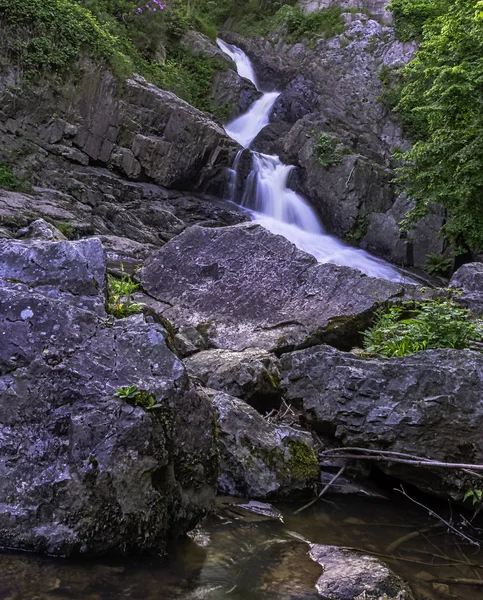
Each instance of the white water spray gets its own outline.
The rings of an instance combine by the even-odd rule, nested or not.
[[[251,211],[255,221],[274,233],[284,236],[299,248],[313,255],[321,262],[348,266],[359,270],[370,276],[396,281],[408,280],[387,263],[374,257],[362,250],[346,245],[336,238],[325,233],[315,212],[303,197],[287,187],[288,177],[293,167],[284,165],[278,157],[253,152],[253,168],[247,179],[241,203]],[[247,149],[259,132],[269,123],[269,115],[280,92],[267,92],[253,104],[249,111],[226,126],[226,133]],[[259,89],[251,61],[242,50],[217,39],[218,46],[233,59],[241,76],[247,78]],[[237,165],[235,163],[233,175],[235,178]],[[235,179],[231,187],[236,188]]]

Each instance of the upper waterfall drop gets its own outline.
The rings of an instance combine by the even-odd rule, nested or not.
[[[321,262],[347,266],[357,269],[370,276],[396,281],[404,281],[408,279],[383,260],[374,257],[362,250],[347,245],[336,238],[326,234],[314,210],[307,201],[288,186],[289,172],[295,167],[284,165],[278,157],[252,152],[253,168],[246,181],[241,204],[251,211],[255,221],[274,233],[282,235],[291,241],[299,248],[313,255]],[[248,112],[234,120],[225,127],[227,133],[245,148],[249,147],[252,142],[269,121],[270,114],[280,92],[265,92],[261,98],[254,103]],[[243,51],[218,39],[217,43],[221,50],[230,56],[236,63],[239,75],[248,79],[259,89],[251,61]],[[232,190],[236,191],[236,165],[235,163]]]

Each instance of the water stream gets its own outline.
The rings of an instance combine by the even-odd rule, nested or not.
[[[304,198],[288,187],[288,179],[291,171],[294,167],[283,164],[277,155],[268,155],[252,152],[252,170],[246,181],[241,204],[252,213],[253,219],[275,234],[283,235],[299,248],[313,255],[321,262],[348,266],[357,269],[370,276],[396,281],[408,281],[408,278],[384,261],[372,256],[363,250],[349,246],[325,232],[315,212]],[[227,133],[245,148],[249,147],[258,134],[269,122],[270,114],[280,92],[265,92],[251,107],[249,111],[224,127]],[[249,80],[259,89],[253,65],[247,55],[240,49],[219,39],[217,41],[219,48],[234,60],[239,74]],[[235,163],[232,176],[236,177],[237,164]],[[236,182],[234,178],[232,189],[236,189]]]
[[[141,557],[118,560],[101,559],[65,560],[19,553],[0,553],[0,600],[320,600],[314,585],[322,573],[321,567],[311,561],[307,554],[309,545],[300,540],[304,538],[316,543],[354,547],[366,552],[400,555],[400,560],[389,560],[388,564],[411,584],[419,600],[475,600],[483,598],[483,587],[467,585],[447,586],[444,582],[451,578],[478,579],[483,570],[470,566],[482,562],[482,554],[469,547],[463,548],[423,512],[408,504],[363,498],[332,497],[329,502],[325,501],[298,515],[293,514],[294,506],[279,506],[285,521],[269,520],[239,511],[228,505],[233,499],[220,499],[217,513],[201,524],[190,537],[176,542],[170,547],[168,558]],[[399,541],[397,551],[390,548]]]

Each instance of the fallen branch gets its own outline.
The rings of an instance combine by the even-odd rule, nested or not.
[[[345,464],[339,471],[331,480],[322,490],[317,497],[305,505],[295,511],[294,514],[298,514],[304,510],[308,508],[317,502],[327,491],[337,480],[344,472],[346,467]]]
[[[372,460],[382,462],[389,462],[423,467],[459,469],[478,477],[483,478],[483,476],[473,471],[483,471],[483,465],[476,465],[461,463],[453,463],[443,462],[403,453],[396,452],[353,447],[339,448],[325,450],[320,453],[321,457],[339,458],[365,460]]]

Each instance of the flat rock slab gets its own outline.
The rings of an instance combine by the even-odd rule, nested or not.
[[[169,349],[165,341],[166,331],[158,324],[145,322],[141,314],[122,320],[112,320],[105,311],[106,260],[100,240],[91,239],[78,242],[6,241],[0,242],[0,546],[59,555],[143,552],[163,552],[167,538],[181,534],[193,527],[210,509],[216,490],[218,462],[214,431],[214,415],[210,402],[195,391],[180,360]],[[133,385],[153,395],[160,407],[151,412],[115,396],[116,389]]]
[[[375,308],[381,303],[393,298],[416,294],[416,287],[367,277],[355,269],[328,264],[319,264],[314,257],[299,250],[285,238],[272,234],[257,224],[243,224],[235,226],[214,229],[193,226],[171,241],[149,258],[139,276],[145,291],[158,300],[170,306],[162,314],[180,331],[196,328],[208,338],[212,347],[237,350],[255,347],[270,350],[286,350],[332,340],[344,345],[344,337],[353,339],[364,326]]]
[[[326,346],[319,346],[285,355],[281,359],[282,386],[286,391],[286,400],[300,407],[303,411],[308,424],[315,430],[330,435],[339,446],[358,447],[407,453],[443,462],[483,464],[483,354],[468,350],[431,350],[400,358],[364,358]],[[440,468],[428,470],[416,466],[377,462],[378,466],[386,472],[412,484],[429,493],[461,500],[465,491],[471,487],[471,475],[467,482],[461,471]]]

